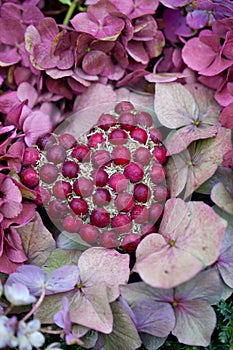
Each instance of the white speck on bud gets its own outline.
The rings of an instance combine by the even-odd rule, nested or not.
[[[24,285],[20,283],[14,283],[11,285],[5,285],[4,288],[4,292],[5,296],[9,302],[13,305],[17,306],[22,305],[27,305],[32,303],[36,301],[36,299],[34,296],[30,295],[28,288]]]

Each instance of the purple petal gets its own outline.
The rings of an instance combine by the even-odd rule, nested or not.
[[[227,128],[233,129],[233,117],[232,119],[233,111],[233,103],[231,103],[223,109],[220,115],[220,121],[221,125]]]
[[[171,304],[158,302],[151,300],[142,300],[133,305],[132,308],[136,318],[136,327],[139,332],[147,333],[157,337],[166,337],[173,329],[175,325],[175,318],[173,310]]]
[[[53,18],[47,17],[42,19],[38,28],[42,39],[43,41],[47,41],[51,43],[52,45],[52,42],[55,38],[59,32],[58,27],[56,22]]]
[[[88,14],[85,12],[81,12],[83,13],[79,13],[72,18],[71,23],[77,32],[86,33],[92,35],[94,38],[98,30],[98,24],[89,19]]]
[[[1,42],[8,45],[14,46],[20,43],[24,40],[24,29],[18,20],[11,18],[6,19],[0,18],[0,22]]]
[[[38,98],[38,94],[36,90],[32,85],[27,82],[22,82],[18,87],[17,91],[17,95],[20,101],[22,102],[26,100],[28,101],[27,104],[29,108],[31,108],[35,105]]]
[[[35,45],[40,43],[41,41],[40,34],[36,27],[35,27],[32,25],[31,25],[27,27],[25,34],[25,47],[27,51],[31,54],[33,54],[34,47]]]
[[[111,2],[107,0],[100,0],[93,6],[88,7],[87,13],[89,18],[93,21],[95,21],[100,24],[103,24],[104,21],[107,16],[113,12],[114,13],[118,11],[114,5],[114,2]]]
[[[23,107],[27,104],[27,100],[26,100],[19,104],[18,104],[11,109],[7,115],[6,118],[5,122],[8,124],[12,124],[16,126],[17,128],[21,129],[21,124],[20,119],[22,115]]]
[[[1,17],[7,20],[10,18],[13,18],[17,20],[18,21],[20,21],[21,17],[21,12],[20,7],[13,3],[4,3],[1,7]]]
[[[207,304],[207,302],[200,300],[190,300],[192,301],[182,302],[175,308],[176,324],[172,334],[176,336],[179,342],[189,345],[196,346],[207,346],[209,345],[212,333],[216,325],[216,316],[211,306]]]
[[[22,19],[24,23],[25,23],[28,25],[38,25],[41,20],[42,20],[43,16],[42,12],[40,11],[38,7],[28,4],[24,4],[23,9]]]
[[[6,67],[17,63],[21,60],[21,56],[18,54],[18,50],[15,48],[9,50],[4,52],[0,52],[0,67]]]
[[[134,11],[129,15],[130,19],[138,18],[139,17],[144,15],[153,14],[157,8],[159,4],[159,1],[157,0],[152,1],[150,0],[134,0]]]
[[[47,69],[54,68],[57,64],[59,61],[59,57],[57,56],[51,56],[51,46],[50,42],[41,42],[43,43],[36,44],[34,47],[34,59],[37,65],[43,69]],[[49,56],[49,60],[48,58]]]
[[[13,218],[15,217],[21,212],[22,208],[22,202],[21,204],[22,199],[22,195],[19,189],[13,182],[10,178],[6,177],[1,186],[1,190],[5,195],[5,199],[0,209],[3,214],[6,218]]]
[[[82,66],[83,71],[88,74],[93,75],[97,75],[101,73],[104,70],[106,62],[106,55],[104,52],[95,50],[96,51],[91,51],[86,54],[83,59]]]
[[[60,293],[72,290],[79,281],[79,268],[75,265],[69,265],[65,266],[61,266],[63,267],[54,270],[48,278],[45,287],[46,285],[46,294],[48,295],[58,293]]]
[[[40,111],[33,111],[29,115],[24,122],[23,127],[23,128],[25,135],[25,141],[28,146],[30,146],[34,144],[36,144],[37,139],[41,136],[52,131],[52,126],[51,121],[49,116]]]
[[[193,11],[188,13],[186,17],[187,24],[192,28],[195,29],[200,29],[206,26],[208,22],[209,16],[208,12],[200,10],[195,10]]]
[[[221,298],[222,290],[219,277],[214,270],[205,270],[202,271],[189,281],[180,285],[175,288],[175,299],[180,300],[185,300],[200,299],[205,301],[212,305],[219,302]]]
[[[71,100],[73,96],[73,94],[69,87],[64,80],[60,79],[55,80],[49,77],[46,80],[46,86],[48,90],[54,94],[59,95],[55,98],[60,99],[62,97],[68,98],[66,99]],[[60,98],[59,97],[60,95]]]
[[[210,66],[215,59],[215,53],[210,47],[205,44],[201,42],[199,38],[193,38],[188,41],[185,45],[182,51],[182,57],[184,61],[188,66],[194,70],[201,71],[205,70],[206,68]],[[211,74],[209,75],[213,75],[215,74]]]
[[[199,74],[202,74],[207,76],[211,76],[216,75],[220,73],[229,67],[232,66],[233,61],[225,59],[219,56],[217,56],[215,60],[207,67],[203,67],[203,68],[199,70]]]
[[[138,69],[128,74],[122,79],[116,83],[116,87],[121,87],[127,85],[132,85],[139,82],[141,78],[147,75],[149,73],[146,70],[142,69]]]
[[[33,265],[23,265],[18,268],[16,272],[10,275],[6,283],[7,285],[11,285],[14,283],[21,283],[25,285],[29,290],[31,294],[36,296],[40,295],[42,290],[44,287],[46,278],[46,274],[43,269],[37,266]]]
[[[124,20],[115,16],[107,16],[104,21],[102,28],[98,30],[95,36],[95,38],[105,40],[115,41],[118,37],[123,29],[125,25],[125,24]]]
[[[128,54],[137,62],[139,62],[143,64],[147,64],[149,60],[149,57],[144,47],[142,42],[139,42],[131,40],[128,44],[127,49]]]
[[[219,271],[221,276],[226,284],[230,287],[233,288],[233,281],[232,277],[233,271],[233,238],[232,240],[233,234],[233,230],[231,226],[229,225],[224,235],[223,239],[222,246],[219,258],[215,266],[216,266]]]

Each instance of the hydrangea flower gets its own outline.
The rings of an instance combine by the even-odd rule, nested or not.
[[[15,335],[15,329],[17,321],[16,317],[14,315],[11,319],[6,316],[2,315],[0,315],[0,348],[5,348],[8,346],[11,348],[16,348],[16,347],[18,344],[18,340],[16,336]]]
[[[40,321],[37,319],[33,319],[35,320],[30,321],[27,323],[23,321],[20,321],[18,325],[17,335],[19,350],[32,350],[33,347],[39,348],[40,347],[44,344],[45,340],[45,338],[43,334],[39,331],[40,329]]]
[[[1,34],[1,38],[0,42],[1,46],[0,61],[0,66],[4,67],[12,65],[18,63],[22,59],[27,61],[27,55],[24,49],[24,34],[27,25],[32,23],[36,25],[43,16],[42,12],[35,5],[27,4],[20,5],[11,3],[6,3],[1,6],[0,28]]]
[[[36,301],[36,299],[34,296],[30,295],[29,291],[27,287],[21,283],[14,283],[11,285],[5,285],[4,290],[5,297],[6,297],[9,302],[13,305],[27,305],[32,303]]]

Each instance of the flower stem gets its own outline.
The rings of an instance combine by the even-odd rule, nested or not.
[[[45,296],[45,287],[42,291],[42,292],[39,299],[37,301],[32,308],[28,313],[29,314],[26,314],[22,320],[23,321],[25,321],[29,319],[35,311],[39,308],[43,301]]]
[[[78,1],[76,0],[77,1],[73,1],[68,10],[64,19],[63,24],[64,25],[68,25],[71,18],[74,12],[77,5],[78,5]]]

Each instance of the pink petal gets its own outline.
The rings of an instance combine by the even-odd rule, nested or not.
[[[83,13],[79,13],[73,17],[71,21],[70,21],[73,26],[78,32],[87,33],[95,37],[96,34],[98,30],[98,24],[89,19],[89,17],[87,13],[85,12],[81,12]]]
[[[24,122],[23,127],[23,128],[25,135],[25,141],[28,146],[33,146],[31,145],[36,144],[37,139],[41,136],[49,132],[51,132],[52,128],[51,120],[50,119],[49,115],[42,113],[44,112],[38,111],[33,111],[29,115]]]
[[[18,63],[21,59],[21,57],[18,53],[18,50],[15,48],[9,50],[4,52],[0,52],[0,67],[7,67],[14,64]]]
[[[200,71],[206,68],[214,61],[215,57],[215,53],[210,47],[205,44],[201,42],[199,38],[191,38],[185,45],[182,51],[182,57],[184,61],[188,66],[194,70]],[[213,75],[215,74],[210,74]]]

